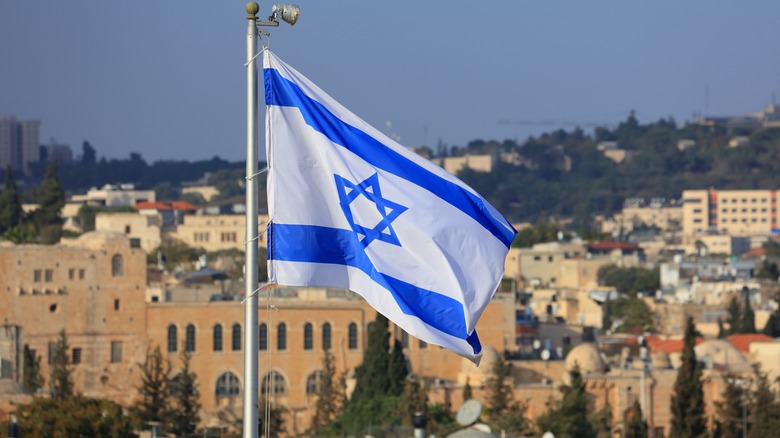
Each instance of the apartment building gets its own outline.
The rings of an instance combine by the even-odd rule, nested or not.
[[[4,169],[10,165],[12,169],[27,171],[28,164],[40,161],[40,152],[39,135],[41,122],[38,120],[17,120],[15,116],[7,115],[5,116],[0,116],[0,168]]]
[[[777,190],[718,190],[687,190],[683,192],[683,233],[687,236],[694,236],[709,233],[717,233],[740,237],[764,236],[772,234],[778,229],[777,216]]]
[[[245,215],[237,214],[224,214],[222,215],[188,215],[183,217],[183,223],[178,226],[172,237],[192,247],[200,247],[208,251],[216,251],[230,249],[238,249],[244,252],[245,246],[246,223]],[[260,236],[258,242],[261,247],[267,247],[267,237],[264,232],[269,219],[267,215],[260,215],[258,219]]]

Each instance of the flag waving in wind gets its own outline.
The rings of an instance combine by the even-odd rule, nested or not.
[[[264,54],[264,75],[267,116],[268,197],[270,222],[268,236],[269,283],[274,284],[347,288],[363,296],[370,305],[408,333],[424,341],[442,346],[478,363],[482,348],[475,330],[476,323],[497,288],[503,274],[504,258],[517,231],[483,198],[446,171],[395,142],[347,110],[294,69],[266,50]]]

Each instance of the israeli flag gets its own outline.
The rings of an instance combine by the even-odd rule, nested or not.
[[[516,231],[485,199],[440,167],[406,149],[357,117],[267,49],[264,54],[264,75],[267,116],[268,202],[269,206],[268,251],[269,282],[273,284],[346,288],[360,294],[370,305],[408,333],[424,341],[442,346],[478,363],[482,347],[474,327],[497,288],[503,274],[504,260]]]

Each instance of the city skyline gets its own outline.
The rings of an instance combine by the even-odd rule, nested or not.
[[[769,1],[755,2],[750,8],[724,1],[642,5],[561,3],[556,4],[494,3],[446,9],[445,2],[373,4],[351,1],[335,6],[301,1],[301,18],[293,29],[285,25],[272,30],[272,50],[368,122],[410,146],[445,144],[463,146],[473,139],[518,139],[577,123],[618,123],[634,109],[643,124],[669,115],[682,122],[695,115],[738,115],[761,110],[780,90],[780,51],[774,19],[780,12],[780,5]],[[82,140],[90,141],[101,156],[121,158],[138,151],[146,160],[223,158],[241,161],[245,149],[244,2],[167,4],[144,1],[115,5],[77,1],[66,3],[50,2],[4,2],[0,7],[0,56],[10,61],[0,74],[0,113],[41,121],[41,144],[53,137],[79,154]],[[268,14],[272,3],[261,3],[260,17]],[[498,124],[503,120],[523,123]]]

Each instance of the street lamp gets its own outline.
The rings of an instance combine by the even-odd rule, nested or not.
[[[259,21],[257,15],[261,7],[255,2],[249,2],[246,6],[248,25],[247,33],[246,70],[247,97],[246,202],[245,292],[244,383],[243,436],[247,438],[257,438],[259,433],[258,376],[258,299],[257,295],[259,271],[258,266],[258,184],[256,178],[260,173],[258,169],[258,101],[257,97],[258,75],[257,59],[258,55],[258,38],[260,34],[269,35],[267,31],[258,27],[279,27],[279,19],[291,25],[295,24],[300,14],[298,5],[278,4],[272,7],[271,14],[266,21]]]

